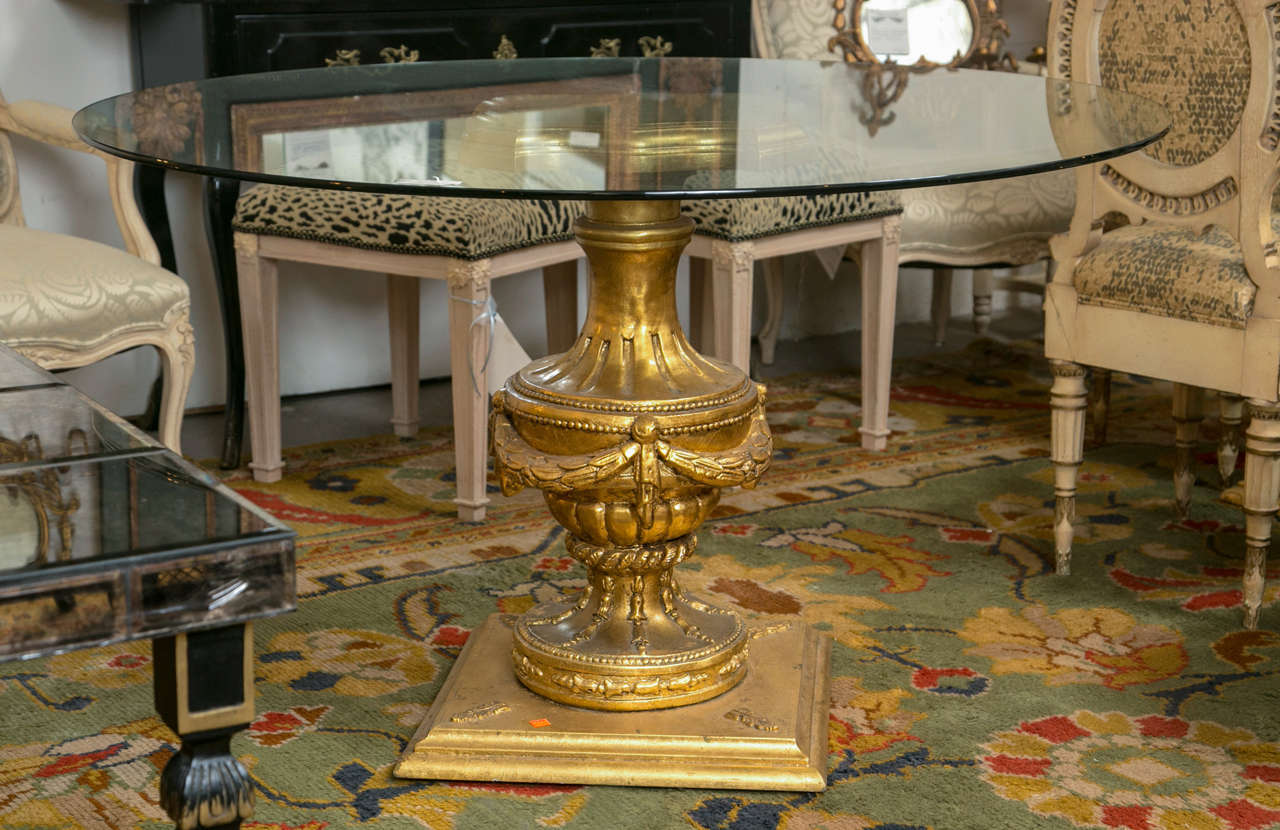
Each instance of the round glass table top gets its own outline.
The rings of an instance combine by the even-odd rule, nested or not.
[[[1013,73],[828,62],[706,58],[654,59],[569,58],[430,62],[349,66],[226,77],[146,89],[97,102],[76,113],[75,128],[86,141],[110,153],[170,168],[248,180],[393,193],[445,194],[461,196],[618,199],[748,196],[882,190],[1028,174],[1097,161],[1135,150],[1159,138],[1169,125],[1163,109],[1146,99],[1102,88]]]

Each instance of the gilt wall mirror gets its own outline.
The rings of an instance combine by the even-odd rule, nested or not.
[[[1009,31],[1001,17],[997,0],[835,0],[833,25],[837,33],[831,40],[831,47],[840,46],[847,62],[892,63],[925,67],[987,66],[998,59],[1002,39]]]

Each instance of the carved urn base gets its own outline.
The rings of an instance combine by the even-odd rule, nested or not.
[[[763,407],[764,391],[736,367],[700,356],[686,340],[675,311],[675,270],[694,225],[673,202],[593,203],[575,231],[591,263],[589,305],[583,330],[569,351],[536,361],[515,374],[494,398],[491,435],[497,476],[505,493],[532,486],[544,491],[551,514],[568,530],[567,550],[587,568],[588,587],[579,595],[534,609],[514,627],[514,674],[530,691],[564,704],[613,711],[654,710],[694,704],[720,695],[741,682],[746,672],[747,636],[736,615],[683,594],[673,569],[696,548],[695,532],[717,503],[722,487],[753,486],[770,461],[772,447]]]
[[[673,568],[696,548],[696,537],[691,535],[664,543],[623,547],[600,547],[570,536],[566,544],[569,553],[588,568],[589,584],[576,601],[547,602],[521,617],[514,631],[514,662],[517,679],[532,691],[559,702],[590,708],[614,710],[643,710],[681,706],[710,699],[736,686],[745,677],[748,635],[738,616],[683,594],[677,583]]]

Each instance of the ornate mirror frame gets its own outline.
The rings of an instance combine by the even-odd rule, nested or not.
[[[955,55],[951,61],[941,64],[922,57],[912,66],[933,68],[943,66],[951,68],[966,67],[989,68],[1000,62],[1003,39],[1009,34],[1009,27],[1000,15],[999,0],[958,0],[966,5],[973,23],[973,35],[967,51]],[[833,24],[836,33],[828,42],[828,49],[834,52],[837,45],[842,50],[845,62],[878,64],[882,63],[862,37],[861,22],[862,7],[867,0],[833,0],[834,13]]]

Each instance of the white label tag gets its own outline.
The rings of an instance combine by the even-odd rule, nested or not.
[[[487,392],[490,396],[503,386],[507,379],[530,362],[531,358],[523,349],[500,315],[495,314],[492,350],[487,368]]]
[[[872,51],[877,54],[898,55],[908,54],[910,50],[909,44],[908,13],[906,9],[881,10],[872,10],[863,8],[863,12],[867,25],[867,41]]]
[[[572,130],[569,134],[569,143],[571,146],[587,148],[595,148],[599,147],[601,139],[600,134],[596,132]]]

